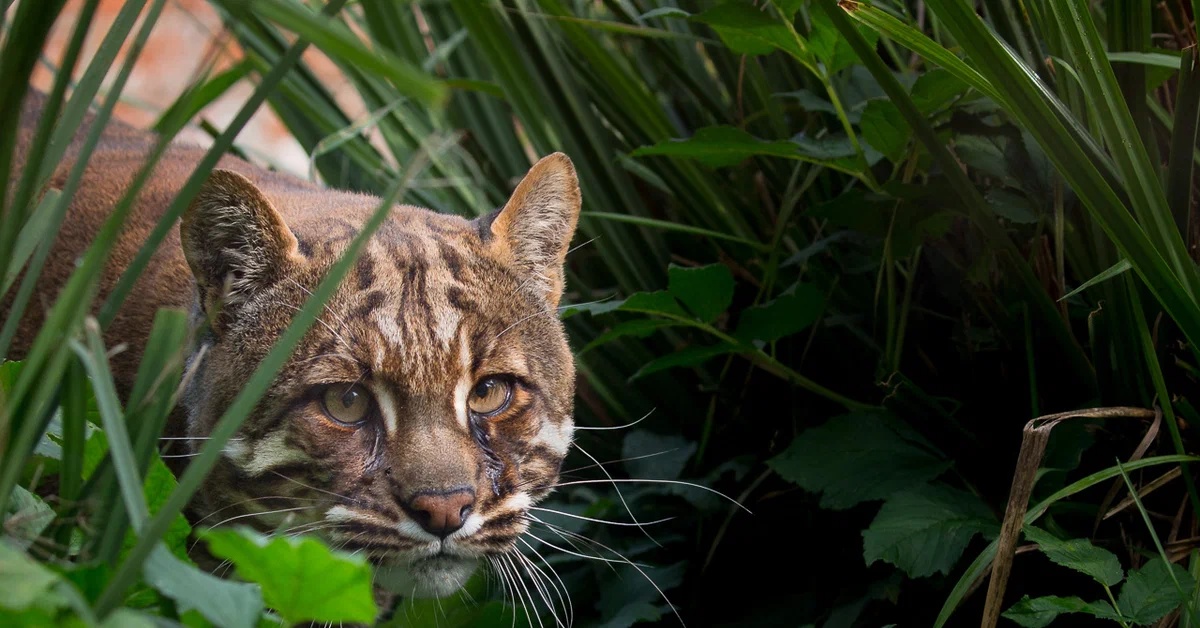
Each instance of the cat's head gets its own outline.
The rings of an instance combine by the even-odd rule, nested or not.
[[[473,221],[405,206],[395,208],[223,455],[201,494],[206,525],[232,519],[278,533],[318,530],[336,546],[364,554],[379,566],[377,574],[407,594],[445,595],[459,589],[482,558],[512,551],[530,523],[529,508],[552,489],[573,436],[574,363],[556,310],[564,286],[563,263],[580,211],[580,193],[570,159],[557,153],[536,163],[501,210]],[[254,369],[346,247],[378,199],[328,192],[268,195],[241,175],[218,169],[182,219],[181,241],[198,287],[197,313],[208,319],[210,331],[192,359],[196,371],[184,399],[195,450],[249,378]],[[280,203],[313,203],[312,207],[276,207]]]

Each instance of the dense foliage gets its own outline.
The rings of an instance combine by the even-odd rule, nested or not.
[[[1043,627],[1061,615],[1131,625],[1194,621],[1200,573],[1200,501],[1193,480],[1200,331],[1199,227],[1194,196],[1200,93],[1193,1],[1087,0],[947,0],[736,0],[667,5],[636,0],[390,1],[213,0],[246,58],[231,70],[207,73],[155,125],[169,139],[233,82],[250,77],[257,90],[230,127],[215,131],[211,157],[172,206],[163,234],[257,106],[270,105],[312,157],[323,182],[474,217],[500,205],[537,154],[569,153],[580,173],[585,209],[562,309],[580,364],[577,449],[517,562],[450,600],[404,600],[394,625],[634,625],[971,625],[979,615]],[[179,513],[328,293],[319,289],[178,482],[155,448],[181,375],[187,333],[182,312],[161,312],[131,399],[116,398],[101,335],[146,259],[140,257],[109,299],[95,303],[98,274],[131,196],[114,213],[48,316],[30,355],[0,372],[0,495],[5,521],[0,551],[0,620],[253,625],[260,622],[365,621],[374,615],[369,566],[311,539],[192,528]],[[0,272],[14,310],[0,330],[0,358],[6,357],[21,309],[43,306],[30,292],[78,179],[47,191],[36,167],[18,182],[7,178],[20,96],[64,0],[5,0],[0,75]],[[164,0],[129,0],[90,61],[58,76],[51,98],[60,122],[40,130],[32,163],[52,165],[87,107],[107,118]],[[372,114],[353,120],[300,57],[310,44],[335,64]],[[238,578],[220,580],[190,564],[186,549],[205,542]],[[74,68],[98,0],[85,0],[60,67]],[[352,260],[345,259],[323,286],[334,287]],[[1030,419],[1065,413],[1024,432]]]

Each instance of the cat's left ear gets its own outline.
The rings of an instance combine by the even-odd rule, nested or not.
[[[539,160],[530,170],[518,186],[504,207],[491,222],[490,231],[497,245],[504,249],[522,274],[531,279],[527,284],[542,292],[551,306],[556,307],[561,297],[564,285],[563,263],[576,228],[581,206],[581,196],[577,176],[571,160],[563,153],[555,153]]]

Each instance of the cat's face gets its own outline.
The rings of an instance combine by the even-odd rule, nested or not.
[[[375,237],[234,440],[202,491],[209,525],[232,517],[265,530],[319,531],[337,547],[364,554],[379,566],[377,575],[403,594],[445,595],[459,589],[485,556],[512,551],[528,525],[528,509],[552,489],[573,434],[574,365],[556,309],[563,285],[562,264],[579,212],[578,187],[570,161],[558,154],[536,164],[500,213],[473,221],[412,208],[398,208]],[[298,241],[268,200],[241,176],[218,170],[185,217],[181,231],[185,253],[197,279],[203,309],[213,326],[185,400],[189,414],[189,437],[205,436],[355,233],[332,215],[327,239]]]

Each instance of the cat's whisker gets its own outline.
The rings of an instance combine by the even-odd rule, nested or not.
[[[331,326],[318,316],[314,320],[319,323],[343,345],[348,351],[352,351],[353,347]],[[271,304],[289,308],[297,312],[301,311],[300,307],[280,301],[275,301]]]
[[[530,315],[523,317],[500,332],[495,336],[493,340],[497,340],[506,333],[520,324],[526,321],[537,317],[551,314],[554,310],[547,310],[543,311],[540,311]]]
[[[675,519],[677,517],[667,517],[652,521],[646,522],[621,522],[588,517],[542,507],[534,507],[532,506],[528,509],[532,510],[551,513],[565,517],[603,524],[616,526],[637,527],[657,524],[667,522]]]
[[[489,555],[487,558],[489,563],[495,572],[501,585],[502,600],[512,599],[513,616],[510,624],[510,628],[515,628],[517,610],[517,605],[515,599],[515,595],[510,591],[507,576],[504,572],[497,558]]]
[[[647,538],[659,547],[663,547],[657,540],[652,537],[638,521],[631,508],[627,502],[612,476],[608,471],[606,467],[577,443],[576,442],[575,449],[586,456],[595,463],[609,480],[613,482],[613,487],[617,494],[620,501],[632,520]]]
[[[561,264],[557,259],[553,260],[543,265],[531,273],[531,277],[518,286],[516,292],[520,292],[535,279],[540,279],[548,284],[550,280],[546,277],[545,272],[552,267]],[[596,236],[574,247],[568,249],[563,256],[564,261],[572,253],[596,241],[601,236]]]
[[[234,521],[246,518],[263,516],[311,509],[316,506],[311,505],[296,507],[280,509],[261,512],[245,513],[227,518],[211,526],[211,527],[216,528]]]
[[[358,500],[341,494],[309,485],[292,478],[272,469],[268,469],[269,472],[277,476],[306,488],[340,498],[351,504],[357,504]]]
[[[591,540],[619,557],[623,560],[611,562],[620,562],[629,565],[639,572],[647,582],[649,582],[655,589],[672,610],[673,613],[682,626],[686,628],[686,624],[679,613],[675,606],[665,594],[664,592],[643,569],[643,568],[615,550],[593,540]],[[553,530],[556,526],[552,526],[544,522],[540,522],[549,527]],[[546,542],[538,537],[534,536],[534,538],[545,543]],[[550,545],[552,545],[548,543],[545,544]]]
[[[640,567],[651,568],[651,565],[640,563],[633,563],[618,552],[599,542],[594,540],[539,520],[538,522],[549,530],[565,540],[577,549],[580,549],[571,542],[570,537],[593,544],[621,558],[614,559],[568,550],[553,544],[534,534],[528,533],[534,539],[554,549],[571,555],[604,563],[615,564],[632,564]]]
[[[530,561],[530,559],[519,552],[513,552],[512,555],[518,559],[518,563],[527,574],[539,596],[548,609],[558,628],[567,628],[566,624],[558,617],[558,609],[553,602],[545,583],[543,583],[543,578],[548,581],[548,577]],[[565,602],[562,601],[561,595],[559,595],[559,602],[565,606]]]
[[[639,478],[620,478],[614,479],[610,478],[609,480],[578,480],[559,483],[551,486],[551,488],[557,488],[574,485],[599,484],[612,482],[621,483],[653,483],[670,484],[693,487],[715,494],[729,501],[748,513],[753,514],[748,508],[733,498],[715,489],[695,483],[678,480],[655,479]]]
[[[664,450],[648,454],[619,459],[608,461],[602,464],[608,465],[633,461],[655,457],[676,451],[680,448],[671,448],[673,449]],[[593,464],[585,466],[569,469],[560,472],[560,476],[574,473],[598,467],[600,464]]]
[[[526,597],[530,601],[526,607],[537,621],[539,628],[545,628],[544,624],[542,621],[532,594],[529,590],[520,574],[510,555],[505,554],[503,557],[512,570],[514,577],[524,592]],[[530,628],[532,628],[532,622],[529,621]]]
[[[574,617],[574,612],[573,601],[570,596],[569,591],[561,577],[553,567],[529,542],[522,538],[517,539],[547,567],[557,580],[557,584],[550,580],[542,570],[530,561],[530,565],[539,571],[554,588],[559,599],[559,603],[563,605],[563,609],[567,616],[567,622],[568,626],[573,625]]]
[[[204,440],[208,440],[214,437],[160,437],[156,440],[165,441],[181,441]],[[227,440],[231,442],[245,440],[243,437],[234,437]]]
[[[635,426],[649,417],[656,409],[655,408],[646,413],[644,416],[630,423],[617,426],[597,426],[593,427],[589,426],[574,426],[574,430],[590,430],[594,431],[615,430],[626,429]]]
[[[346,327],[348,322],[339,314],[326,306],[323,311],[327,312],[336,319],[342,327]],[[313,292],[309,289],[301,284],[291,277],[286,277],[287,282],[288,281],[304,292],[310,297],[313,297]]]

